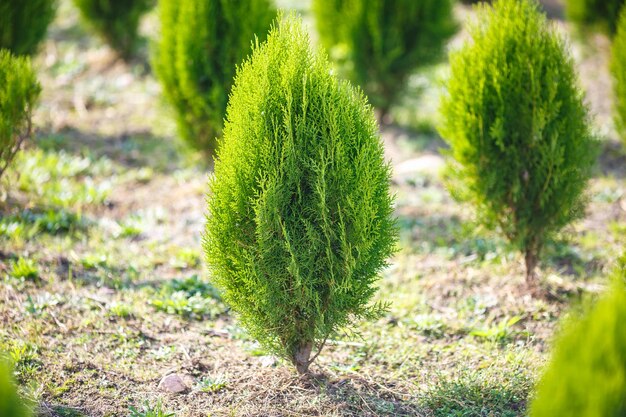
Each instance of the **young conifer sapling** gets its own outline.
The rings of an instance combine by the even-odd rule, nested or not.
[[[477,20],[468,28],[472,39],[451,56],[451,74],[447,82],[447,92],[443,99],[441,134],[450,145],[448,169],[449,185],[454,197],[475,204],[477,214],[486,225],[499,230],[524,254],[527,283],[533,291],[537,287],[536,268],[546,240],[584,213],[584,193],[597,152],[597,144],[591,132],[589,119],[572,61],[562,38],[546,20],[535,0],[496,0],[492,6],[479,5]]]
[[[272,28],[266,42],[255,47],[251,57],[239,68],[229,102],[223,139],[219,146],[214,175],[210,181],[209,209],[204,246],[213,281],[237,314],[242,325],[269,351],[292,362],[300,373],[305,373],[330,336],[360,318],[370,318],[379,314],[384,306],[371,304],[379,274],[394,250],[395,228],[392,218],[392,199],[389,193],[390,169],[384,160],[382,145],[372,110],[360,92],[334,76],[324,54],[313,50],[299,19],[292,15]]]

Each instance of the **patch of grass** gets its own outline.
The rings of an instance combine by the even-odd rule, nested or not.
[[[94,161],[90,159],[71,155],[65,152],[45,152],[41,149],[30,149],[18,154],[12,172],[12,183],[15,183],[15,188],[26,194],[33,203],[44,206],[68,209],[79,209],[84,206],[102,204],[107,198],[112,186],[110,179],[95,180],[96,175],[112,174],[106,161]]]
[[[225,312],[227,307],[222,303],[218,292],[213,286],[201,280],[196,274],[184,280],[174,279],[164,284],[154,298],[150,300],[150,304],[158,310],[192,319],[213,318]]]
[[[520,333],[512,327],[524,317],[518,316],[514,316],[512,317],[507,317],[498,323],[485,328],[481,328],[470,331],[470,335],[475,337],[484,339],[498,343],[505,343],[513,340],[515,336]]]
[[[419,314],[412,319],[410,323],[419,333],[427,337],[437,338],[441,338],[445,336],[449,329],[445,322],[439,317],[435,315],[429,314]]]
[[[121,302],[113,302],[108,305],[108,310],[107,314],[111,317],[116,317],[125,319],[133,317],[133,308],[129,304]]]
[[[158,400],[155,405],[151,405],[146,401],[140,408],[130,407],[130,413],[128,417],[174,417],[175,413],[164,411],[161,400]]]
[[[130,216],[123,221],[119,223],[120,227],[120,230],[117,237],[126,238],[131,238],[140,236],[143,232],[145,228],[145,223],[144,219],[140,216],[135,214]]]
[[[40,234],[60,235],[72,233],[85,230],[87,223],[82,216],[62,209],[57,210],[35,211],[25,210],[17,214],[6,216],[0,218],[0,235],[9,238],[10,240],[31,239]]]
[[[220,374],[214,377],[206,377],[200,380],[197,384],[196,389],[199,391],[209,393],[215,393],[225,389],[228,383],[228,379],[224,374]]]
[[[40,274],[38,266],[33,259],[27,258],[19,257],[17,261],[13,262],[13,263],[9,272],[9,276],[22,281],[29,281],[36,282],[40,281]]]
[[[73,408],[62,406],[53,406],[52,408],[57,417],[85,417],[85,414],[78,410]]]
[[[450,379],[442,379],[429,389],[425,397],[425,405],[431,409],[435,417],[519,417],[525,415],[526,401],[533,385],[531,380],[522,370],[500,370],[486,369],[475,371],[468,371],[456,378]]]
[[[8,355],[9,360],[13,363],[15,376],[18,382],[23,383],[27,383],[39,373],[43,364],[40,359],[39,352],[39,348],[36,344],[19,340],[15,341],[11,341],[8,343],[0,344],[0,352],[5,351]]]
[[[175,268],[180,269],[196,268],[200,266],[201,262],[201,257],[200,253],[197,249],[189,248],[182,248],[176,252],[174,258],[170,260],[170,265]]]

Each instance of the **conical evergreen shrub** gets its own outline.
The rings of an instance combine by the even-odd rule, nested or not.
[[[250,52],[255,37],[263,41],[276,13],[269,0],[160,0],[161,35],[153,58],[153,66],[162,85],[165,96],[175,109],[180,136],[193,147],[210,155],[215,151],[217,137],[221,135],[229,94],[236,68]]]
[[[32,112],[40,93],[40,88],[28,57],[14,57],[8,50],[0,50],[0,178],[5,171],[19,149],[22,142],[32,134],[31,118]]]
[[[382,306],[370,304],[380,272],[395,247],[395,227],[392,218],[392,200],[389,194],[390,168],[384,161],[383,148],[372,111],[362,94],[333,75],[325,55],[313,51],[300,21],[292,16],[271,30],[266,42],[254,48],[252,56],[238,70],[228,107],[224,135],[218,150],[214,176],[210,182],[209,210],[204,245],[213,281],[223,292],[223,297],[237,313],[242,325],[268,350],[291,361],[300,373],[305,372],[330,335],[359,318],[376,316]]]
[[[626,0],[566,0],[566,14],[567,18],[575,23],[580,27],[584,27],[595,26],[607,31],[611,34],[615,33],[617,26],[620,10],[625,6]]]
[[[457,30],[452,14],[453,0],[313,0],[313,7],[322,44],[327,48],[344,76],[363,89],[370,101],[379,110],[381,121],[396,101],[400,92],[405,89],[408,76],[419,67],[433,63],[442,56],[445,43]]]
[[[556,342],[550,364],[538,385],[536,396],[530,408],[530,417],[550,417],[559,416],[582,417],[626,417],[626,330],[623,326],[626,322],[626,269],[624,263],[626,259],[622,259],[612,287],[585,315],[575,314],[568,320]]]
[[[616,35],[613,40],[612,51],[611,70],[613,77],[614,86],[615,114],[616,128],[626,144],[626,6],[622,10]]]
[[[535,268],[546,239],[583,214],[585,189],[597,152],[597,143],[590,131],[589,119],[577,81],[572,60],[569,56],[564,42],[539,11],[537,2],[533,0],[496,0],[492,6],[479,6],[477,20],[469,28],[471,39],[463,48],[451,55],[451,74],[447,82],[447,93],[442,100],[442,123],[440,132],[450,146],[448,162],[449,185],[454,197],[475,204],[477,213],[486,225],[500,230],[525,256],[528,283],[533,288],[536,283]]]
[[[0,49],[7,49],[17,55],[33,55],[37,50],[40,43],[46,35],[48,26],[55,16],[56,6],[56,0],[0,0]]]
[[[30,417],[31,413],[29,409],[25,404],[18,394],[12,375],[12,370],[8,363],[0,356],[0,416],[5,417]]]
[[[93,30],[113,49],[125,60],[128,60],[135,54],[139,39],[138,28],[141,17],[153,7],[155,0],[73,0],[80,12],[81,16],[88,26]]]

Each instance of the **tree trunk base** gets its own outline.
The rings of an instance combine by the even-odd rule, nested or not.
[[[536,269],[538,262],[538,256],[536,251],[532,250],[527,250],[525,254],[526,278],[526,284],[529,291],[531,295],[536,296],[542,295],[540,291]]]
[[[308,343],[297,348],[294,352],[293,356],[292,361],[295,366],[297,371],[301,375],[308,373],[310,362],[310,358],[313,346],[313,343]]]

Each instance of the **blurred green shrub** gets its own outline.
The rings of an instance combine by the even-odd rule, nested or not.
[[[7,49],[17,55],[33,55],[37,50],[40,43],[46,34],[48,26],[55,16],[56,6],[56,0],[0,0],[0,49]]]
[[[595,26],[614,34],[617,28],[618,19],[621,8],[626,4],[626,0],[566,0],[566,16],[580,27]]]
[[[95,32],[125,60],[129,60],[135,52],[138,45],[139,38],[138,29],[140,18],[154,6],[154,0],[74,0],[75,5],[80,11],[81,16],[88,26],[92,28]]]
[[[394,248],[395,228],[392,219],[392,200],[389,194],[390,170],[385,161],[373,114],[364,97],[347,83],[336,79],[324,55],[315,53],[299,20],[292,16],[271,30],[266,43],[255,47],[251,58],[242,65],[236,77],[228,108],[223,142],[218,150],[214,176],[210,182],[209,210],[204,245],[213,280],[246,329],[268,350],[291,361],[300,373],[307,372],[314,351],[320,352],[328,335],[360,318],[377,316],[382,307],[368,304],[376,290],[378,275]]]
[[[275,15],[275,11],[270,0],[160,0],[161,37],[156,46],[153,58],[153,66],[162,85],[165,96],[175,109],[180,136],[194,148],[212,156],[217,144],[216,140],[221,134],[229,94],[236,68],[250,52],[256,36],[263,41]]]
[[[626,6],[622,10],[616,35],[613,40],[612,51],[611,70],[614,80],[615,118],[617,130],[621,135],[624,142],[626,143]]]
[[[328,50],[331,57],[337,64],[343,76],[362,88],[369,100],[380,112],[380,120],[384,120],[391,107],[397,99],[400,92],[405,89],[408,76],[419,67],[433,63],[442,56],[445,43],[457,30],[452,14],[453,0],[313,0],[313,8],[321,41]]]
[[[0,416],[7,417],[28,417],[32,415],[30,411],[18,394],[12,374],[12,368],[7,361],[7,360],[0,355]]]
[[[0,50],[0,178],[15,156],[22,142],[31,136],[32,131],[31,118],[32,112],[40,93],[40,86],[31,65],[30,58],[26,57],[16,57],[6,50]]]
[[[556,342],[551,362],[538,385],[536,397],[530,408],[530,417],[570,416],[575,417],[620,417],[626,415],[626,271],[625,263],[626,258],[622,258],[611,289],[584,315],[575,314],[567,320]]]
[[[597,143],[590,131],[589,117],[579,89],[572,59],[568,56],[564,42],[539,11],[537,2],[533,0],[496,0],[493,6],[479,6],[477,20],[469,28],[471,39],[462,49],[451,55],[451,73],[441,107],[442,118],[441,133],[450,146],[447,177],[449,187],[456,198],[474,203],[477,213],[488,227],[497,228],[525,255],[528,285],[536,286],[535,268],[546,239],[572,221],[583,215],[584,203],[583,195],[597,152]]]

